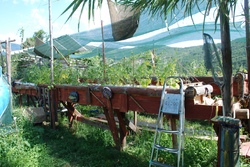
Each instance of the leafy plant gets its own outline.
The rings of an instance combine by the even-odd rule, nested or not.
[[[70,62],[70,66],[65,65],[62,60],[54,60],[54,84],[71,84],[75,85],[91,83],[118,85],[134,85],[139,84],[142,86],[148,86],[152,77],[158,81],[158,85],[162,85],[166,77],[171,76],[211,76],[211,74],[206,71],[204,64],[202,47],[198,47],[194,47],[182,49],[178,48],[163,48],[155,49],[154,55],[155,53],[154,64],[152,61],[151,53],[147,52],[125,58],[118,61],[106,58],[106,64],[103,63],[102,57],[98,55],[93,57],[75,60],[76,59],[66,59]],[[44,84],[50,84],[50,64],[49,60],[43,58],[41,62],[39,57],[33,57],[23,54],[17,54],[13,56],[12,67],[12,74],[13,78],[20,79],[24,82],[28,82]],[[238,71],[244,71],[247,69],[246,62],[246,57],[243,57],[245,50],[237,50],[245,43],[238,41],[234,42],[237,52],[233,52],[235,56],[234,70],[235,74]]]

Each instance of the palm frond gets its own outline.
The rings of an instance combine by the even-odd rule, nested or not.
[[[67,8],[62,12],[60,16],[61,16],[71,9],[72,9],[71,13],[70,14],[65,22],[66,24],[71,17],[72,19],[73,14],[77,11],[80,6],[81,6],[80,13],[78,20],[78,31],[80,28],[80,23],[83,12],[84,9],[87,4],[88,6],[88,17],[89,21],[93,16],[94,19],[94,15],[95,7],[101,7],[103,0],[73,0]]]
[[[71,9],[69,8],[73,8],[72,11],[65,22],[65,23],[70,19],[77,9],[82,2],[81,0],[73,0],[75,1],[71,1],[73,2],[64,10],[60,16],[64,14],[68,11]]]
[[[158,14],[166,19],[170,16],[173,20],[176,15],[182,12],[184,17],[190,16],[194,24],[192,16],[193,8],[197,7],[200,12],[200,5],[205,3],[206,7],[204,17],[203,19],[205,24],[205,18],[210,11],[212,6],[218,7],[217,13],[215,13],[215,30],[220,15],[219,12],[220,11],[225,14],[225,16],[229,18],[229,10],[232,10],[231,14],[235,17],[235,13],[237,0],[135,0],[114,0],[116,2],[123,5],[132,6],[132,10],[150,11],[149,12],[152,17]],[[79,30],[81,17],[85,6],[88,5],[88,19],[94,18],[95,7],[101,7],[104,0],[73,0],[67,8],[63,11],[61,15],[65,14],[68,10],[73,9],[72,10],[65,23],[68,21],[80,6],[82,4],[78,21],[78,28]]]

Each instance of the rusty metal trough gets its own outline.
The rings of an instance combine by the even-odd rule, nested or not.
[[[98,106],[103,107],[105,116],[108,122],[108,127],[111,131],[114,140],[116,144],[117,148],[123,148],[126,144],[126,137],[128,133],[127,127],[131,124],[125,117],[125,112],[132,111],[150,114],[158,114],[162,89],[162,87],[157,86],[153,86],[145,88],[139,87],[117,86],[109,86],[91,85],[83,86],[61,85],[55,85],[53,89],[49,90],[47,85],[29,85],[22,83],[15,83],[12,88],[13,92],[22,95],[27,95],[28,99],[34,98],[39,101],[39,100],[44,102],[47,97],[51,105],[50,111],[51,121],[51,126],[55,128],[55,122],[57,118],[57,108],[61,103],[68,111],[68,117],[71,123],[75,120],[99,126],[104,126],[103,124],[90,120],[75,109],[75,104]],[[213,105],[201,104],[195,104],[194,97],[189,95],[193,93],[188,92],[189,96],[185,96],[185,115],[186,119],[203,120],[210,120],[217,115],[222,115],[222,107]],[[240,80],[235,79],[233,85],[233,95],[237,98],[241,98],[246,94],[248,94],[248,79]],[[211,92],[210,96],[214,96],[222,94],[219,88],[214,82],[212,77],[196,77],[196,81],[202,81],[203,85],[206,84],[212,86],[213,92]],[[179,89],[168,89],[168,92],[174,93],[178,93]],[[118,118],[118,128],[117,126],[114,115]],[[78,96],[75,100],[71,95],[73,94]],[[203,95],[198,97],[203,101]],[[103,92],[106,87],[107,92]],[[22,102],[20,98],[20,105]],[[175,119],[172,116],[171,119]]]

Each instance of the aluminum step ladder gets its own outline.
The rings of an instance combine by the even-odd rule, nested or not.
[[[169,77],[165,79],[163,88],[162,93],[159,111],[156,128],[155,132],[154,141],[152,148],[151,159],[150,157],[149,167],[154,166],[170,167],[171,166],[184,166],[184,130],[185,118],[184,95],[183,80],[179,77]],[[178,79],[180,82],[179,94],[171,94],[166,91],[167,85],[167,81],[171,79]],[[163,119],[166,114],[170,116],[174,116],[178,115],[179,117],[178,125],[176,129],[171,128],[167,128],[164,124],[164,120]],[[176,165],[169,165],[164,158],[167,156],[172,156],[178,159],[174,159]],[[166,144],[167,137],[171,138],[172,144]],[[178,141],[174,144],[174,140]]]

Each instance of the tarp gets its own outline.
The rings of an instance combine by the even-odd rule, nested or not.
[[[11,100],[10,87],[6,80],[2,74],[2,68],[0,65],[0,127],[6,126],[11,124],[13,120],[12,117],[12,113],[11,108],[12,110],[11,104]]]

